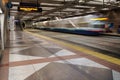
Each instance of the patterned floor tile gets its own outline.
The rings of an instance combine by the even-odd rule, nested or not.
[[[120,73],[100,64],[93,61],[89,59],[81,57],[80,58],[76,57],[71,59],[70,57],[68,60],[68,58],[64,60],[60,59],[58,60],[58,59],[54,60],[54,58],[52,57],[56,57],[55,58],[59,56],[62,57],[68,56],[73,57],[74,55],[76,56],[76,54],[57,45],[49,42],[43,39],[37,38],[26,33],[17,32],[19,33],[17,33],[13,32],[11,33],[12,37],[11,35],[10,50],[10,62],[12,63],[14,61],[20,61],[24,62],[23,67],[20,63],[20,65],[15,65],[14,67],[10,67],[9,70],[9,80],[120,80]],[[41,62],[36,59],[40,59],[44,61],[44,59],[49,61],[43,63],[45,62],[39,63]],[[26,63],[30,63],[33,59],[33,63],[29,64]],[[53,59],[51,62],[49,58]],[[38,62],[35,65],[35,63],[37,60]],[[64,37],[66,36],[62,36],[60,37]],[[23,60],[27,60],[26,62]],[[71,56],[72,54],[73,56]],[[35,59],[36,61],[34,61]]]
[[[70,55],[74,55],[76,54],[72,52],[65,49],[61,50],[55,53],[54,55],[50,56],[51,57],[64,56]]]
[[[105,66],[95,62],[86,58],[76,58],[78,59],[73,59],[62,61],[55,61],[61,63],[65,63],[77,65],[88,66],[93,67],[102,68],[109,69],[109,68]]]
[[[36,56],[39,57],[37,56],[42,57],[48,57],[52,55],[50,52],[39,46],[40,47],[33,47],[19,51],[20,52],[16,54],[25,55],[32,56]]]
[[[28,60],[28,56],[24,55],[16,54],[10,54],[9,56],[9,60],[10,62],[21,61]]]
[[[113,80],[120,80],[120,72],[119,72],[112,70],[113,76]]]
[[[28,65],[24,66],[12,67],[9,68],[9,80],[23,80],[34,73],[35,71],[32,65]]]
[[[47,65],[43,68],[37,71],[33,74],[25,79],[26,80],[113,80],[112,77],[112,71],[107,69],[101,68],[91,67],[85,66],[73,65],[69,64],[57,63],[51,63]],[[39,76],[36,76],[37,75]]]

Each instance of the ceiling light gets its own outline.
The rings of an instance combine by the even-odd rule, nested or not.
[[[84,0],[79,0],[79,3],[84,3],[86,1]]]
[[[19,12],[17,11],[9,11],[13,13]]]
[[[17,11],[18,7],[17,6],[13,6],[12,9],[16,9]]]
[[[104,8],[101,10],[109,10],[109,8]]]
[[[12,4],[20,5],[19,4],[19,2],[12,2]]]
[[[53,6],[51,5],[57,6],[61,6],[61,4],[57,4],[47,3],[41,3],[41,7],[43,5],[50,5]]]

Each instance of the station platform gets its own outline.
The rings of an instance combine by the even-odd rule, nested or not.
[[[36,34],[35,32],[33,33],[29,31],[22,31],[24,32],[18,31],[11,31],[10,36],[10,44],[9,44],[7,49],[5,50],[3,58],[2,63],[0,66],[0,80],[120,80],[120,59],[103,54],[101,54],[92,50],[81,47],[74,44],[69,43],[61,41],[62,40],[57,40],[53,38],[43,35]]]
[[[120,34],[116,33],[104,33],[103,35],[113,36],[117,36],[120,37]]]

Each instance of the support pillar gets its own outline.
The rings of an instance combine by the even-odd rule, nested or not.
[[[3,51],[4,49],[4,25],[5,15],[4,14],[0,14],[1,27],[1,47]]]

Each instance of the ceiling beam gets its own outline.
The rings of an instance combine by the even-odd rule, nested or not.
[[[28,19],[34,19],[41,16],[44,16],[57,11],[60,11],[66,8],[71,8],[71,7],[74,7],[75,5],[82,5],[82,6],[97,6],[98,7],[99,6],[99,7],[102,7],[103,4],[97,3],[97,4],[94,3],[94,4],[89,2],[89,3],[87,2],[87,3],[79,3],[79,2],[77,2],[77,0],[73,1],[72,2],[70,1],[70,2],[68,2],[64,5],[48,11],[44,13],[42,15],[38,15]],[[75,2],[76,1],[76,2]],[[78,9],[79,9],[79,8]]]
[[[65,1],[61,1],[49,0],[38,0],[39,3],[45,3],[58,4],[63,4],[64,2]],[[36,2],[37,4],[37,0],[32,0],[34,1],[29,0],[26,0],[22,1],[23,2],[28,2],[35,3]],[[20,0],[11,0],[11,2],[21,2]],[[73,1],[68,1],[71,2]],[[67,1],[66,0],[66,2],[67,2]]]
[[[73,6],[69,8],[78,9],[90,9],[92,5],[93,6],[97,6],[95,5],[90,4],[89,3],[89,7],[76,7],[74,6],[73,8]],[[46,4],[41,4],[41,7],[62,7],[62,5],[46,5],[48,4],[44,5]],[[17,4],[13,4],[13,6],[20,6]],[[80,4],[84,6],[87,4],[82,4]],[[87,5],[87,6],[88,6],[88,5]]]
[[[62,11],[67,8],[72,9],[91,9],[93,7],[98,7],[103,8],[103,4],[102,3],[98,3],[86,2],[87,3],[80,2],[79,4],[79,0],[71,1],[69,1],[65,0],[67,1],[62,0],[64,1],[50,0],[38,0],[39,2],[40,4],[41,2],[41,7],[43,7],[43,10],[45,6],[46,7],[53,7],[56,9],[45,10],[42,11],[46,11],[41,13],[43,14],[35,15],[31,15],[34,17],[29,18],[29,20],[39,18],[41,16],[48,16],[49,14],[53,14],[55,12],[67,12],[65,13],[74,12],[76,11]],[[33,2],[31,3],[35,2],[34,3],[37,1],[33,0],[25,0],[23,2]],[[20,0],[11,0],[11,2],[22,2]],[[25,15],[26,13],[25,11],[23,15],[21,14],[17,14],[20,15],[22,16],[19,18],[23,18],[22,17],[27,15]],[[19,6],[19,4],[13,4],[13,6]],[[80,7],[82,6],[91,6],[89,7]],[[15,9],[9,9],[15,11],[17,10]],[[57,5],[50,5],[52,4],[59,4]],[[78,7],[75,7],[76,4]],[[48,4],[43,4],[46,3]]]
[[[47,15],[54,12],[63,10],[63,9],[74,6],[77,2],[74,2],[77,0],[70,2],[64,5],[51,10],[44,13],[41,14],[43,15],[38,15],[31,18],[28,19],[34,19],[38,17]]]

